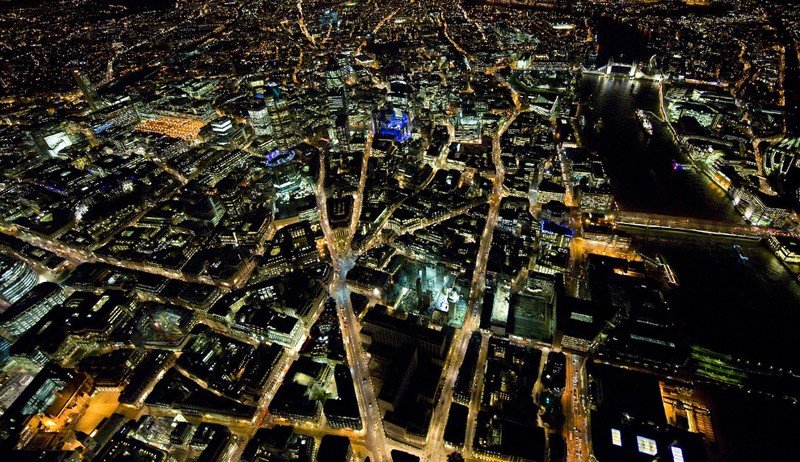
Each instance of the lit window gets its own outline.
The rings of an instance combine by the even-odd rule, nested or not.
[[[671,451],[673,459],[674,462],[684,462],[684,458],[683,456],[682,449],[680,448],[675,446],[671,446]]]
[[[617,429],[612,428],[611,431],[612,440],[612,444],[616,446],[622,446],[621,437],[621,432]]]
[[[651,439],[640,436],[637,436],[637,444],[639,452],[650,455],[657,455],[657,446],[656,441]]]

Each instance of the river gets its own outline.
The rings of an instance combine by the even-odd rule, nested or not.
[[[642,233],[634,236],[633,246],[650,255],[662,255],[677,275],[680,284],[666,295],[688,342],[740,358],[764,362],[773,365],[800,368],[800,338],[795,332],[800,323],[800,286],[774,256],[760,243],[740,241],[741,251],[734,248],[734,241],[671,233],[651,234]],[[718,187],[696,172],[675,170],[671,162],[683,160],[667,128],[655,123],[653,138],[645,137],[635,116],[637,107],[659,114],[659,89],[653,83],[586,75],[580,82],[579,89],[588,111],[584,142],[601,155],[612,180],[617,202],[625,210],[678,215],[729,221],[740,221],[729,201]],[[737,390],[713,388],[709,388],[719,446],[727,462],[747,462],[758,460],[796,460],[796,429],[800,421],[800,410],[781,401],[769,400]],[[637,60],[646,60],[650,52],[646,39],[631,25],[603,19],[596,21],[600,63],[611,57],[627,56]],[[595,133],[592,127],[599,116],[603,118],[602,129]]]
[[[662,254],[676,273],[681,285],[667,295],[689,342],[739,357],[800,368],[796,352],[800,347],[800,339],[793,330],[800,324],[800,287],[788,272],[762,244],[740,242],[745,260],[733,246],[735,241],[668,233],[634,235],[634,246],[651,255]],[[586,112],[586,127],[583,131],[583,139],[587,147],[601,156],[611,181],[616,200],[622,210],[741,222],[723,191],[697,171],[673,169],[673,161],[684,162],[666,125],[655,123],[653,137],[648,137],[640,127],[635,114],[637,107],[660,114],[658,86],[652,82],[588,75],[580,80],[579,89]],[[593,130],[594,122],[602,116],[603,123],[599,130]]]
[[[654,120],[654,133],[651,138],[643,131],[635,114],[636,109],[640,108],[660,115],[659,92],[657,86],[649,82],[593,75],[584,77],[579,84],[579,91],[587,108],[584,141],[589,148],[598,152],[603,159],[606,170],[610,177],[617,202],[622,210],[732,221],[741,221],[722,190],[701,174],[686,169],[676,170],[672,162],[686,163],[666,125]],[[598,120],[602,119],[602,127],[598,132],[592,128]]]

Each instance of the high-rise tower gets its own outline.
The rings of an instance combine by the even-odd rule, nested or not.
[[[102,108],[102,102],[97,93],[96,89],[89,79],[76,68],[72,72],[73,77],[89,106],[91,111],[94,112]]]

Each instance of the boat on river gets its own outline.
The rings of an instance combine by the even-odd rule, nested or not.
[[[636,115],[640,123],[642,128],[649,136],[653,136],[653,126],[649,116],[646,112],[641,109],[637,109]]]

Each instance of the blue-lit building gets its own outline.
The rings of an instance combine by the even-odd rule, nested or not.
[[[543,220],[541,223],[541,229],[542,241],[556,245],[559,247],[568,247],[570,242],[574,235],[574,230],[568,226],[559,224],[548,220]]]
[[[296,156],[296,151],[293,149],[275,149],[266,154],[265,163],[270,170],[270,174],[272,178],[275,192],[279,194],[287,194],[298,189],[302,181],[298,167],[292,163]]]
[[[380,138],[387,139],[391,139],[398,143],[403,143],[407,141],[411,138],[410,120],[408,113],[392,108],[374,113],[374,126],[376,135]]]
[[[540,225],[542,243],[559,247],[564,248],[568,247],[571,240],[574,236],[574,230],[570,225],[569,217],[567,208],[562,202],[555,200],[551,200],[542,206]]]
[[[292,161],[296,157],[296,152],[292,149],[284,150],[276,149],[267,154],[265,162],[268,167],[273,168],[283,165]]]

